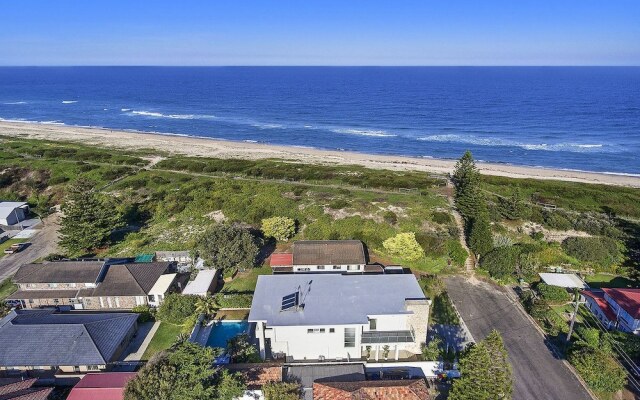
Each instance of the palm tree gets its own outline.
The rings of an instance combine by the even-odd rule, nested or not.
[[[198,298],[196,305],[196,310],[197,312],[206,316],[210,316],[214,314],[220,307],[215,297],[207,294],[207,296]]]

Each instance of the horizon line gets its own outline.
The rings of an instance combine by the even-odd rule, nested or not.
[[[271,65],[255,65],[251,64],[245,65],[240,64],[218,65],[174,65],[152,64],[64,64],[38,65],[28,65],[0,65],[0,68],[68,68],[91,67],[146,67],[169,68],[276,68],[444,68],[545,68],[639,68],[640,64],[636,65],[608,65],[604,64],[582,65],[538,65],[534,64],[530,65],[511,65],[507,64],[501,65],[460,65],[452,64],[430,65],[375,65],[371,64],[337,65],[299,65],[293,64]]]

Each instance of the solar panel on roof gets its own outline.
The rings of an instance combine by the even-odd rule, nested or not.
[[[293,308],[298,306],[299,304],[299,292],[296,292],[289,295],[287,295],[283,297],[282,302],[281,311],[285,311]]]

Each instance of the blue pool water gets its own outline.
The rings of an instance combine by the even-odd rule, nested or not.
[[[210,347],[221,347],[223,348],[227,346],[227,341],[232,338],[240,334],[247,332],[249,325],[248,321],[222,321],[213,326],[212,328],[206,344]]]

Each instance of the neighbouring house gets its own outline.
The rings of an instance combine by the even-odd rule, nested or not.
[[[208,270],[203,270],[199,271],[194,280],[187,283],[182,293],[186,295],[190,295],[207,296],[207,295],[215,292],[217,286],[218,278],[217,269],[210,269]]]
[[[26,371],[59,371],[67,373],[78,373],[104,370],[109,368],[120,356],[136,332],[138,315],[133,313],[91,313],[74,311],[58,312],[52,309],[41,310],[14,310],[0,320],[0,361],[0,370],[8,375]]]
[[[291,364],[285,367],[285,380],[289,382],[295,382],[301,384],[303,395],[305,400],[313,400],[314,396],[314,382],[326,380],[333,382],[343,382],[362,381],[366,379],[366,375],[365,368],[363,363],[337,363],[317,364]]]
[[[577,274],[571,273],[539,273],[541,280],[548,285],[562,287],[568,289],[576,289],[574,288],[583,289],[588,288],[588,286]]]
[[[426,298],[414,275],[410,274],[370,275],[302,274],[259,275],[248,320],[255,325],[255,333],[262,358],[285,358],[290,361],[304,360],[313,361],[333,360],[390,359],[408,358],[421,353],[421,346],[426,340],[429,312],[431,301]]]
[[[607,329],[615,329],[626,332],[636,334],[640,334],[640,289],[614,288],[604,288],[600,290],[595,289],[583,290],[581,293],[586,302],[586,306],[600,321]]]
[[[155,257],[156,261],[173,262],[177,262],[179,266],[183,266],[192,265],[193,260],[189,251],[155,251]]]
[[[27,219],[29,212],[29,205],[25,202],[11,202],[5,201],[0,203],[0,225],[8,226],[17,224],[21,221]]]
[[[363,273],[367,264],[365,251],[363,243],[357,240],[335,240],[317,241],[312,240],[308,241],[294,241],[292,253],[278,253],[272,254],[270,264],[274,273],[280,273],[285,272],[322,273],[328,272],[339,273]]]
[[[427,385],[423,379],[412,379],[408,380],[374,381],[339,382],[323,381],[318,381],[313,384],[313,400],[353,400],[372,399],[399,400],[428,400],[431,398],[429,394]]]
[[[270,382],[281,382],[283,377],[283,368],[282,364],[276,363],[240,363],[234,364],[232,363],[225,366],[229,371],[242,374],[247,388],[241,397],[236,397],[234,400],[264,400],[265,398],[261,387]]]
[[[74,386],[66,400],[124,400],[124,390],[128,382],[136,376],[136,372],[107,372],[105,373],[91,373],[86,375]]]
[[[148,304],[155,306],[159,305],[167,293],[180,290],[175,271],[175,262],[130,263],[128,259],[111,259],[91,261],[59,261],[36,264],[27,264],[20,267],[12,279],[18,286],[18,290],[7,299],[19,303],[22,307],[27,309],[51,306],[65,306],[76,309],[130,309],[136,306]]]
[[[5,400],[47,400],[49,396],[53,391],[53,387],[34,386],[38,380],[37,378],[26,379],[16,378],[0,378],[0,399]]]

